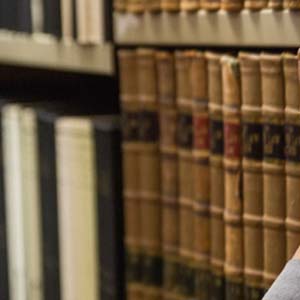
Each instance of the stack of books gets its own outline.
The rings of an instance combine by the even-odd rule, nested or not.
[[[118,53],[120,72],[120,95],[124,124],[123,144],[125,236],[126,254],[126,291],[128,300],[141,298],[156,299],[163,297],[167,299],[261,299],[263,294],[270,286],[300,244],[300,215],[299,112],[300,104],[298,66],[297,55],[285,53],[280,54],[240,52],[237,56],[194,50],[180,50],[173,52],[143,48],[139,49],[121,49]]]
[[[62,104],[44,103],[21,104],[13,101],[1,101],[1,178],[0,261],[0,298],[7,300],[35,300],[60,299],[64,300],[89,299],[93,300],[104,299],[122,299],[124,282],[123,273],[123,223],[121,185],[121,142],[120,123],[118,116],[84,114],[82,109],[71,109]]]

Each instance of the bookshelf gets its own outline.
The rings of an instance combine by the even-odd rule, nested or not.
[[[29,35],[4,31],[0,31],[0,63],[8,65],[31,67],[35,67],[52,70],[57,70],[84,73],[103,75],[107,75],[109,76],[114,74],[114,57],[113,46],[108,43],[103,45],[91,46],[83,46],[73,43],[64,43],[47,35],[40,34],[38,35]]]
[[[173,14],[164,12],[159,14],[154,14],[146,13],[141,15],[137,15],[126,13],[114,13],[114,25],[115,42],[120,45],[132,45],[141,44],[145,45],[180,46],[227,46],[250,47],[254,46],[263,47],[298,47],[300,43],[300,12],[292,12],[287,10],[279,11],[274,11],[267,9],[260,12],[253,12],[245,10],[240,13],[228,13],[224,11],[213,13],[202,11],[191,13],[182,12]]]

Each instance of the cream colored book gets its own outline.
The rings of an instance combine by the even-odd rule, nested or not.
[[[76,0],[77,29],[78,41],[83,44],[99,44],[104,43],[105,38],[104,35],[105,30],[104,29],[104,0]]]
[[[74,24],[74,17],[73,13],[74,9],[73,7],[74,1],[72,0],[62,0],[60,1],[61,9],[61,17],[62,31],[62,35],[63,39],[65,42],[69,42],[73,40]]]
[[[31,0],[31,9],[32,23],[32,27],[33,33],[42,33],[43,31],[43,17],[44,19],[43,10],[43,0]]]
[[[3,146],[5,193],[7,224],[8,253],[9,267],[9,275],[10,297],[11,300],[32,300],[27,298],[26,289],[26,281],[25,270],[26,266],[25,261],[25,249],[24,226],[24,205],[22,179],[21,130],[21,106],[16,104],[8,104],[3,107],[2,114]]]
[[[96,218],[96,204],[95,161],[94,144],[92,124],[88,118],[72,117],[63,117],[58,119],[56,126],[56,133],[58,189],[59,226],[60,246],[61,268],[61,280],[62,300],[98,300],[99,282],[99,255],[97,238],[98,234]]]
[[[42,259],[41,226],[41,214],[40,199],[39,182],[38,159],[37,121],[35,111],[33,108],[26,107],[22,110],[21,119],[22,170],[23,180],[23,197],[24,219],[25,245],[25,254],[27,266],[26,269],[26,279],[27,295],[29,300],[43,300],[42,277]]]

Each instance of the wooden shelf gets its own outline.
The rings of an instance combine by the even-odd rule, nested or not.
[[[107,44],[96,46],[83,46],[73,43],[64,43],[53,38],[51,38],[45,35],[30,35],[0,31],[0,63],[10,65],[32,67],[44,68],[56,70],[107,75],[114,75],[113,45]]]
[[[200,11],[193,13],[179,12],[181,13],[168,13],[164,12],[157,14],[146,13],[141,15],[137,15],[126,13],[114,13],[114,31],[116,43],[120,45],[135,45],[139,44],[148,45],[177,46],[189,45],[199,46],[203,45],[210,46],[271,47],[300,47],[300,12],[293,12],[285,10],[281,11],[274,11],[267,9],[259,12],[253,12],[245,10],[240,13],[230,13],[223,11],[212,13],[204,11]]]

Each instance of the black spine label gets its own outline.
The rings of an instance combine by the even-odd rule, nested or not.
[[[285,132],[284,127],[285,126],[266,123],[263,127],[264,159],[271,160],[284,160],[285,158]]]
[[[291,162],[299,163],[300,161],[300,126],[298,125],[290,124],[286,124],[285,128],[285,132],[286,152],[286,159]]]
[[[139,114],[136,112],[124,112],[122,116],[123,140],[129,142],[134,142],[138,140],[139,136]]]
[[[210,290],[211,274],[208,270],[204,270],[198,269],[196,271],[196,279],[195,277],[196,282],[195,291],[197,300],[198,299],[210,299]]]
[[[147,285],[154,286],[158,287],[162,285],[162,277],[163,261],[161,257],[157,256],[155,256],[143,255],[143,263],[142,261],[143,268],[143,272],[142,270],[143,276],[143,283]]]
[[[211,119],[210,122],[210,150],[212,154],[219,155],[223,155],[224,149],[224,142],[223,123],[221,120],[217,120]]]
[[[226,299],[235,300],[243,300],[244,298],[244,285],[240,283],[230,282],[232,281],[227,281],[226,284]]]
[[[179,147],[187,149],[192,149],[193,145],[193,119],[191,114],[185,113],[180,113],[178,119],[178,143]]]
[[[263,152],[263,134],[262,125],[257,123],[243,123],[243,156],[250,159],[257,160],[262,160]]]
[[[149,142],[149,143],[157,141],[159,136],[158,116],[155,111],[141,111],[139,115],[139,140],[142,142]]]
[[[126,280],[129,282],[137,282],[141,281],[141,274],[142,276],[141,269],[141,260],[142,262],[141,256],[140,254],[132,252],[129,250],[127,250],[126,253]]]
[[[243,300],[261,300],[263,298],[264,294],[264,290],[259,288],[249,287],[250,286],[245,286],[244,291],[245,299]]]
[[[219,276],[214,274],[213,273],[211,277],[210,288],[210,299],[213,300],[224,300],[225,298],[225,280],[223,276]]]

